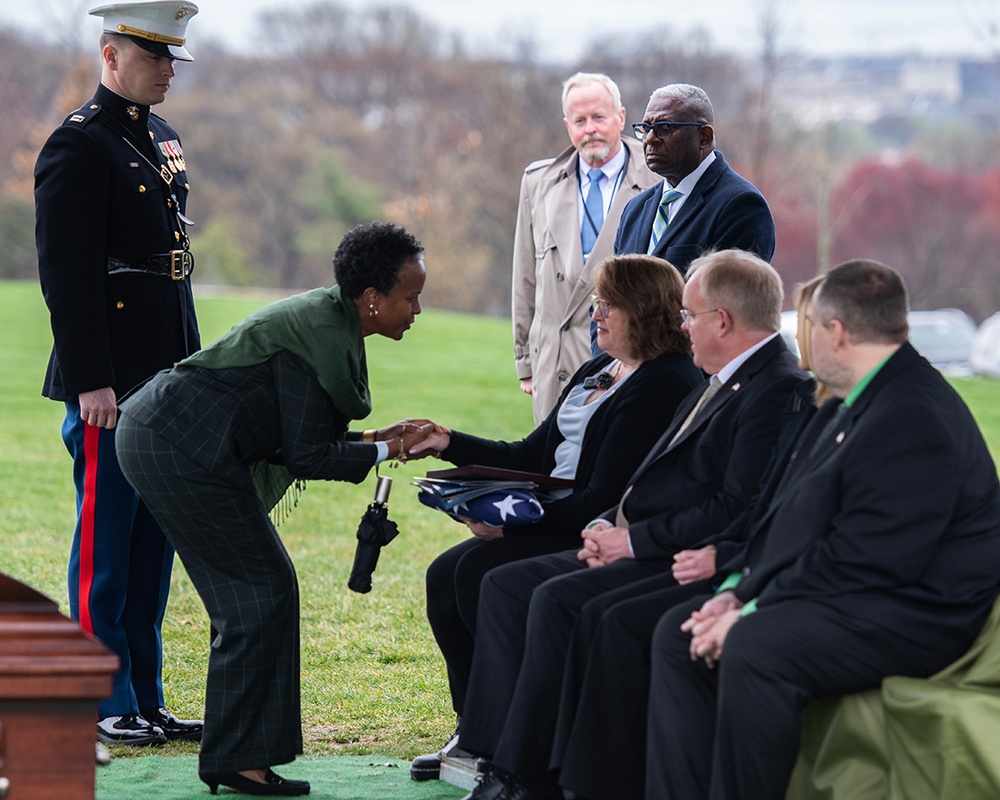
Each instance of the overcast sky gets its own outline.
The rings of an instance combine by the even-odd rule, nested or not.
[[[866,53],[880,55],[908,52],[988,57],[999,49],[1000,0],[712,0],[708,2],[595,2],[591,0],[390,0],[384,4],[409,6],[443,30],[461,32],[469,43],[487,49],[531,34],[541,53],[550,53],[555,61],[575,58],[580,45],[600,35],[633,32],[639,27],[669,26],[675,34],[683,34],[697,26],[708,30],[716,47],[749,53],[759,50],[757,19],[768,2],[775,2],[782,13],[781,47],[819,55]],[[261,36],[256,17],[259,11],[306,6],[315,0],[197,0],[200,11],[188,30],[188,48],[196,55],[199,36],[215,38],[234,50],[248,49]],[[86,10],[101,3],[97,0],[0,0],[0,25],[13,25],[36,33],[59,29],[68,20],[86,20]],[[359,8],[371,5],[367,0],[339,0],[346,5]],[[95,35],[99,29],[96,19],[87,20]]]

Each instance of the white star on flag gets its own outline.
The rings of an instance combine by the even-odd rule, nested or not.
[[[502,521],[506,521],[508,515],[514,516],[516,513],[514,508],[515,504],[525,502],[511,495],[507,495],[506,499],[492,503],[496,507],[500,513]]]

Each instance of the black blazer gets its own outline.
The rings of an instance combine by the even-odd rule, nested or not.
[[[735,591],[744,602],[757,596],[759,608],[794,598],[829,604],[848,616],[862,616],[876,623],[932,642],[976,635],[1000,588],[1000,495],[996,467],[970,411],[946,380],[907,343],[889,359],[851,408],[837,416],[838,401],[827,403],[798,438],[798,453],[768,509],[753,530],[743,579]]]
[[[786,407],[781,416],[780,431],[770,462],[751,501],[727,528],[700,541],[695,547],[714,545],[716,549],[717,581],[721,582],[729,573],[742,567],[746,560],[748,542],[756,521],[768,506],[794,452],[798,437],[817,411],[814,401],[816,382],[810,378],[801,382],[792,392]]]
[[[174,211],[167,207],[168,194],[172,192],[183,214],[188,192],[188,178],[182,162],[172,158],[171,185],[167,188],[157,169],[166,162],[159,145],[179,151],[178,135],[165,121],[101,86],[93,98],[70,116],[51,135],[39,154],[35,168],[36,241],[42,290],[50,313],[54,341],[42,393],[53,400],[74,400],[79,393],[111,386],[119,397],[140,382],[198,349],[199,343],[190,279],[175,281],[166,276],[137,273],[106,274],[108,257],[133,260],[167,253],[180,247],[174,234],[178,224]]]
[[[687,354],[665,354],[643,364],[623,385],[596,410],[586,428],[572,494],[545,504],[545,516],[535,524],[508,528],[504,535],[561,535],[577,532],[609,505],[620,498],[627,479],[670,422],[675,410],[692,388],[703,381],[703,375]],[[555,450],[563,440],[557,424],[557,415],[571,388],[588,376],[598,372],[613,359],[604,353],[586,363],[577,371],[549,416],[524,439],[514,442],[488,440],[455,431],[451,435],[451,444],[441,457],[458,465],[479,463],[502,468],[517,469],[548,474],[555,467]]]
[[[701,395],[704,383],[683,401],[669,427],[628,482],[628,493],[622,498],[634,555],[639,559],[667,558],[677,551],[693,546],[729,525],[754,496],[780,432],[782,415],[792,390],[806,377],[780,337],[774,338],[752,355],[711,399],[691,425],[671,444],[673,437]],[[617,507],[603,515],[614,521]]]
[[[765,260],[771,260],[775,246],[775,226],[766,201],[756,187],[730,168],[720,152],[716,151],[716,158],[696,184],[693,191],[666,230],[653,254],[668,261],[684,274],[689,263],[707,251],[737,248],[753,252]],[[646,253],[663,187],[662,181],[639,194],[630,201],[622,213],[614,248],[615,254]]]

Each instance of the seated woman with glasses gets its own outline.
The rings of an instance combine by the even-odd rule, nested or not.
[[[580,530],[594,517],[619,501],[628,479],[668,425],[678,404],[704,377],[692,362],[687,334],[681,329],[682,277],[667,261],[644,254],[609,257],[597,267],[593,308],[599,346],[605,352],[580,367],[549,416],[528,437],[516,442],[493,441],[442,428],[409,451],[415,455],[431,449],[455,465],[480,464],[575,479],[573,492],[543,504],[544,516],[534,523],[497,529],[480,522],[466,521],[473,536],[442,553],[427,571],[427,609],[432,630],[445,658],[454,709],[461,718],[472,656],[480,583],[487,570],[516,560],[580,547]],[[442,752],[414,760],[410,775],[418,780],[437,778]]]

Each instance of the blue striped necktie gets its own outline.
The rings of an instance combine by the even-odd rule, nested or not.
[[[670,204],[683,195],[681,192],[672,189],[664,192],[658,207],[652,228],[652,232],[647,252],[647,254],[651,254],[655,249],[666,229],[669,222],[668,212]]]
[[[585,261],[592,251],[604,220],[604,201],[600,186],[600,181],[604,174],[602,170],[593,167],[588,174],[590,184],[585,203],[585,211],[581,227],[581,242]]]

